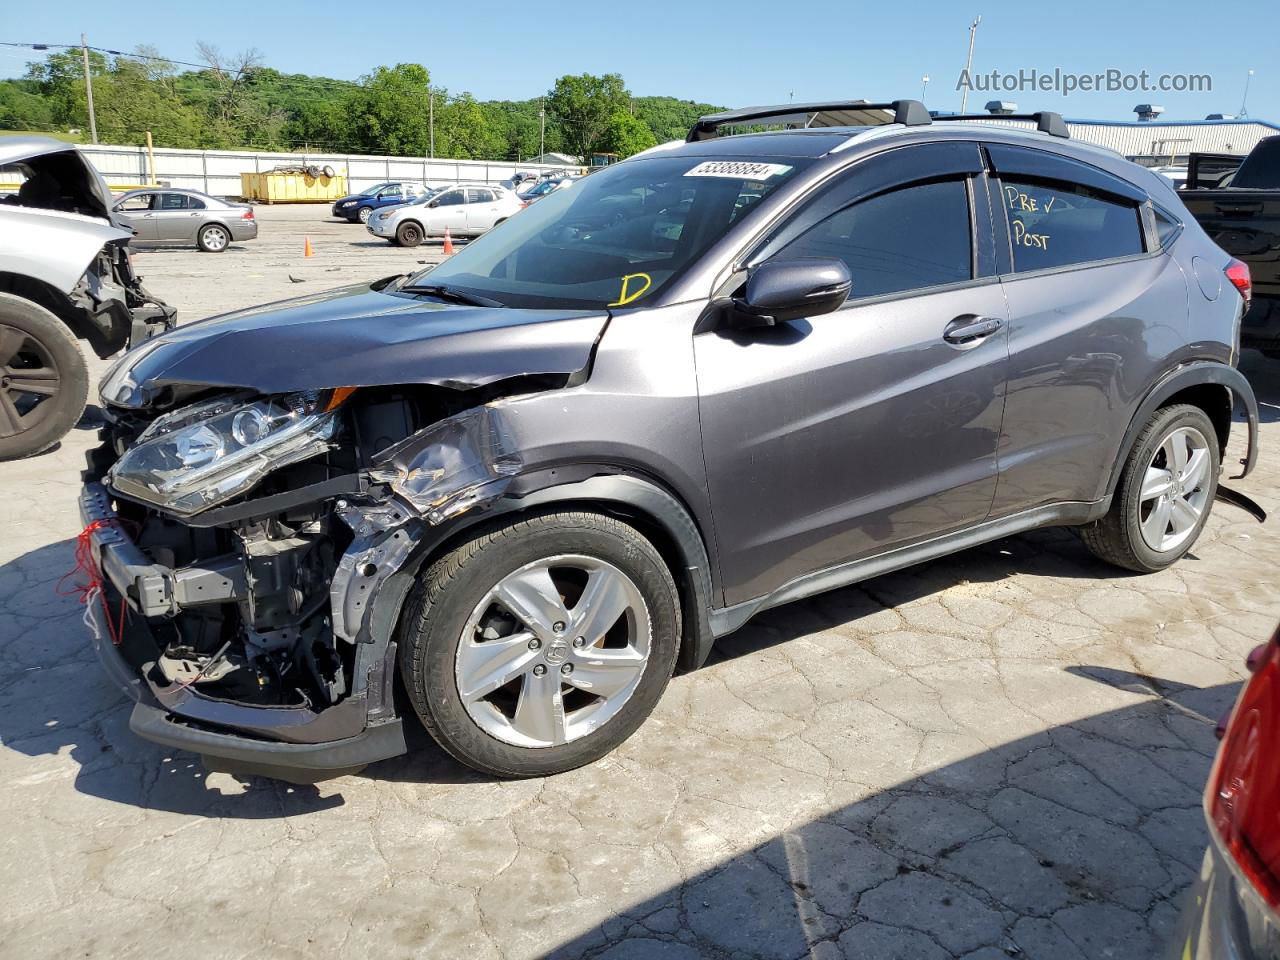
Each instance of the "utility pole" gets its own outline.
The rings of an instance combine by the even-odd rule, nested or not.
[[[429,154],[431,159],[434,159],[434,93],[433,89],[429,89]]]
[[[969,38],[968,51],[965,68],[966,77],[970,77],[976,31],[981,22],[981,16],[976,16],[970,27],[969,34]],[[960,112],[965,113],[967,105],[968,85],[966,84],[962,96],[962,101]]]
[[[541,163],[541,158],[545,156],[545,118],[546,114],[545,107],[545,99],[540,104],[540,144],[539,157]]]
[[[1237,114],[1240,119],[1245,119],[1248,117],[1247,110],[1247,98],[1251,79],[1255,71],[1250,68],[1247,73],[1241,107]]]
[[[930,78],[927,74],[922,77],[922,90],[921,101],[924,102],[927,90],[927,87],[930,81]]]
[[[96,145],[99,141],[96,126],[96,121],[86,35],[82,33],[81,38],[83,70],[86,87],[87,107],[92,142]]]

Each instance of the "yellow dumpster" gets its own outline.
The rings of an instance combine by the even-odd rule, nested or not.
[[[243,172],[241,176],[242,196],[245,200],[263,203],[329,203],[347,195],[346,177],[340,175],[313,177],[303,174],[266,172],[262,173]]]

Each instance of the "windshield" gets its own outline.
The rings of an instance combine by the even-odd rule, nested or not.
[[[355,195],[362,196],[372,196],[390,184],[383,182],[372,186],[361,191]]]
[[[410,284],[441,285],[515,306],[594,308],[640,305],[660,292],[690,266],[736,222],[812,160],[787,157],[785,163],[671,157],[626,161],[586,177],[572,189],[557,190],[440,264],[414,277]]]
[[[531,197],[541,196],[554,190],[558,184],[558,181],[544,181],[535,187],[526,192],[525,197]]]

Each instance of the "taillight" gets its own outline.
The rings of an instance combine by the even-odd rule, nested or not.
[[[1247,264],[1237,259],[1232,258],[1227,265],[1224,270],[1227,277],[1240,294],[1247,306],[1251,301],[1251,291],[1252,287],[1250,270]]]
[[[1265,647],[1250,654],[1248,664],[1253,672],[1233,711],[1209,779],[1205,799],[1210,821],[1226,850],[1261,896],[1273,907],[1280,907],[1280,702],[1280,628]]]
[[[242,220],[255,220],[254,212],[252,208],[247,208],[242,215]]]

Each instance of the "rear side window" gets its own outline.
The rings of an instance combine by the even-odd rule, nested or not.
[[[1168,246],[1177,235],[1181,227],[1180,223],[1162,210],[1157,207],[1153,209],[1158,244],[1162,249]]]
[[[850,298],[868,297],[970,280],[972,276],[971,231],[967,188],[963,179],[911,185],[858,202],[823,220],[778,251],[772,259],[792,259],[806,257],[829,257],[845,261],[854,280]]]
[[[468,189],[468,202],[473,203],[487,203],[493,201],[493,195],[488,189]]]
[[[1001,184],[1012,246],[1014,273],[1060,267],[1144,253],[1142,228],[1138,206],[1128,201],[1108,196],[1077,185],[1061,183],[1049,184],[1028,180],[1004,179]]]

